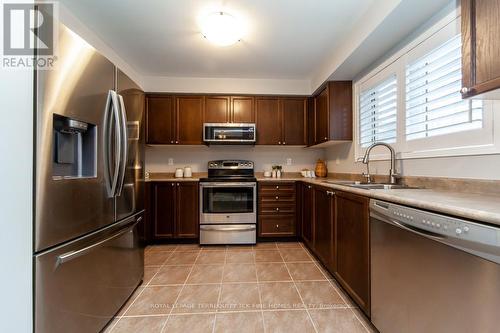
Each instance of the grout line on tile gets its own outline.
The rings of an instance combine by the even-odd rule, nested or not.
[[[260,308],[261,317],[264,330],[264,333],[266,333],[267,330],[264,318],[264,314],[263,309],[264,305],[262,301],[261,291],[259,278],[258,276],[257,267],[255,259],[255,254],[254,256],[254,261],[256,277],[258,292],[259,296]]]
[[[224,278],[224,274],[227,258],[227,248],[226,248],[224,256],[224,261],[221,278],[219,285],[219,292],[216,307],[215,311],[216,313],[214,319],[212,331],[212,333],[216,332],[215,331],[217,319],[217,313],[219,309],[219,305],[222,291],[222,283]]]
[[[315,324],[311,316],[308,308],[304,301],[300,292],[297,286],[295,281],[293,279],[291,274],[289,270],[286,262],[285,261],[285,266],[291,279],[296,291],[297,292],[304,307],[311,323],[316,333],[318,333],[318,329],[317,329]],[[279,253],[283,260],[285,259],[283,257],[280,251]]]
[[[130,304],[122,313],[122,315],[118,316],[118,319],[112,327],[110,328],[109,333],[111,333],[120,320],[122,319],[127,312],[133,305],[135,302],[142,294],[146,289],[146,287],[150,285],[151,282],[160,271],[169,258],[171,257],[174,252],[172,251],[163,263],[150,280],[143,286],[141,291],[135,296],[133,300]],[[140,287],[142,286],[138,286],[138,288]],[[145,251],[144,256],[146,253]]]
[[[194,268],[194,264],[193,264],[188,274],[188,275],[184,281],[184,283],[175,300],[173,303],[169,313],[167,319],[164,324],[160,332],[161,333],[163,333],[165,328],[167,325],[173,310],[176,305],[179,298]],[[197,261],[201,251],[199,251],[196,258],[195,257],[195,262]]]

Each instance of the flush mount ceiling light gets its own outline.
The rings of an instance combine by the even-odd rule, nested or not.
[[[243,33],[242,24],[233,16],[225,12],[219,11],[210,14],[203,18],[201,22],[201,33],[206,39],[215,44],[221,46],[228,46],[240,41]]]

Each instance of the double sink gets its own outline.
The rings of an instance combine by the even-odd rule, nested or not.
[[[362,183],[358,181],[344,181],[328,180],[324,180],[323,183],[346,186],[355,188],[371,190],[376,190],[376,189],[380,190],[403,189],[415,189],[415,187],[410,187],[406,185],[398,184],[371,183]]]

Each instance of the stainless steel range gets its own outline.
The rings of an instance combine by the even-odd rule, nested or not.
[[[256,195],[257,188],[254,173],[254,165],[252,161],[238,160],[219,160],[208,162],[208,178],[201,178],[200,183],[200,244],[256,244]]]

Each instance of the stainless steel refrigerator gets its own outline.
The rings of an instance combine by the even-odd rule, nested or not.
[[[56,69],[35,71],[36,97],[36,139],[34,249],[35,289],[35,332],[99,332],[126,301],[142,280],[144,255],[140,242],[139,228],[143,215],[144,159],[144,92],[111,62],[65,26],[58,24],[59,52]]]

